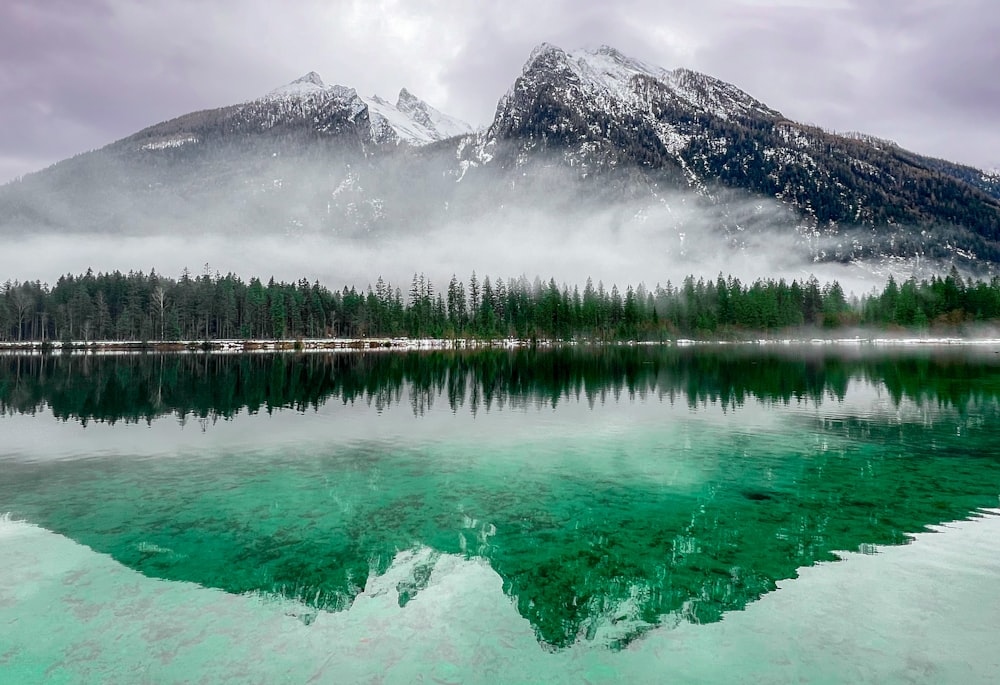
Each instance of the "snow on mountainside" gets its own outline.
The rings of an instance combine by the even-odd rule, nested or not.
[[[276,103],[284,109],[306,112],[311,108],[320,108],[328,101],[334,99],[351,104],[359,113],[366,108],[373,142],[385,144],[405,144],[417,146],[472,132],[472,127],[466,123],[442,113],[416,97],[404,88],[400,91],[396,105],[376,95],[369,97],[359,96],[354,89],[336,85],[326,86],[317,72],[310,72],[304,76],[272,91],[259,101]]]

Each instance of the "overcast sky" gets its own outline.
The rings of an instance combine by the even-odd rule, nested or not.
[[[514,81],[533,46],[544,40],[569,50],[609,44],[630,55],[666,68],[685,66],[729,81],[791,118],[842,131],[857,130],[892,139],[912,150],[986,168],[1000,168],[1000,3],[993,0],[701,0],[692,3],[663,0],[505,0],[491,3],[466,0],[298,0],[286,3],[243,0],[1,0],[0,5],[0,183],[183,113],[252,99],[313,69],[326,81],[393,98],[403,85],[440,109],[480,126],[490,123],[498,99]]]

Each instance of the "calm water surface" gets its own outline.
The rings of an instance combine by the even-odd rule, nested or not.
[[[995,682],[1000,674],[996,641],[1000,619],[1000,357],[993,348],[885,350],[790,347],[713,349],[614,348],[391,354],[0,357],[0,679],[4,682],[789,682]]]

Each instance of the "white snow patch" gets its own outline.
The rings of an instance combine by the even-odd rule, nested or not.
[[[147,143],[141,146],[140,150],[148,151],[161,150],[180,147],[187,144],[196,143],[200,142],[196,136],[192,135],[158,140]]]

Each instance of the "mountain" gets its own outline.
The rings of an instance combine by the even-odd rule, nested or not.
[[[468,124],[444,114],[403,89],[395,105],[379,97],[363,98],[352,88],[338,85],[326,86],[317,72],[310,73],[249,102],[184,115],[149,127],[98,150],[85,153],[0,188],[0,233],[19,234],[43,232],[148,234],[162,232],[231,233],[322,231],[337,233],[369,228],[381,218],[380,199],[366,194],[358,174],[378,161],[473,129]]]
[[[337,239],[391,241],[395,235],[429,235],[442,225],[486,225],[501,232],[531,216],[539,230],[566,230],[600,221],[612,232],[646,232],[657,248],[690,258],[695,237],[707,252],[780,248],[808,263],[831,261],[871,265],[890,258],[988,271],[1000,262],[1000,177],[905,150],[893,143],[860,134],[840,135],[795,121],[729,83],[686,69],[667,70],[633,59],[610,47],[569,52],[544,43],[533,51],[511,88],[500,98],[493,122],[480,132],[401,89],[395,103],[377,96],[362,97],[351,87],[325,84],[315,71],[250,102],[183,115],[0,188],[0,234],[79,232],[129,234],[322,234]]]
[[[995,242],[1000,238],[1000,187],[996,178],[970,168],[917,155],[872,137],[835,135],[815,127],[796,123],[730,84],[686,69],[667,71],[630,58],[610,47],[568,53],[545,43],[534,50],[517,81],[500,102],[483,149],[506,149],[502,163],[515,165],[540,150],[556,151],[566,163],[594,173],[614,167],[629,166],[659,171],[655,177],[711,195],[713,186],[742,189],[759,196],[774,197],[797,209],[812,226],[959,228],[962,240],[998,258]]]
[[[253,101],[234,106],[190,114],[146,129],[119,142],[117,146],[149,152],[200,144],[209,139],[255,136],[319,136],[340,137],[342,145],[363,147],[375,145],[423,145],[450,137],[471,133],[472,126],[442,113],[403,89],[395,105],[378,96],[362,97],[352,88],[338,85],[326,86],[317,72],[310,73]]]

